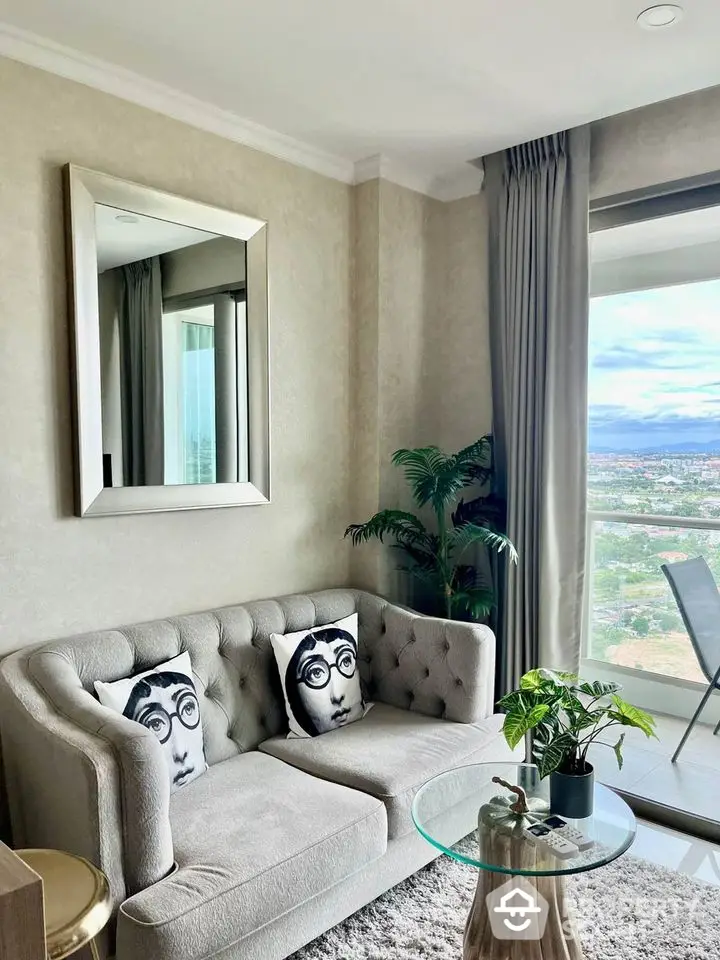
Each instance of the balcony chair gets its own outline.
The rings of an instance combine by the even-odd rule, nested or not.
[[[669,583],[701,668],[709,684],[681,740],[672,757],[672,763],[676,761],[702,711],[714,690],[720,688],[720,594],[712,574],[704,558],[700,557],[684,561],[660,565],[662,570]],[[720,728],[719,721],[712,733],[716,734]]]

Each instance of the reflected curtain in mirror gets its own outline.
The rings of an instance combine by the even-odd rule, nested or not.
[[[162,294],[159,258],[153,257],[120,266],[121,292],[119,316],[123,467],[124,484],[130,486],[164,484],[163,358],[162,351]]]

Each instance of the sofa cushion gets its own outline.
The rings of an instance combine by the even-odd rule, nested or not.
[[[358,659],[358,614],[354,614],[330,624],[286,634],[271,633],[270,638],[281,681],[290,731],[287,738],[309,738],[362,719],[367,709],[361,689]]]
[[[204,752],[200,708],[194,682],[190,654],[186,651],[177,657],[138,674],[109,683],[97,680],[94,685],[97,697],[102,704],[149,729],[160,742],[168,773],[171,793],[199,777],[208,769]]]
[[[260,750],[318,777],[360,790],[382,800],[387,806],[389,839],[399,837],[413,830],[410,809],[415,792],[428,779],[455,766],[485,761],[504,761],[512,759],[513,755],[500,732],[503,716],[496,715],[474,724],[464,724],[441,720],[377,703],[362,721],[312,739],[290,740],[283,737],[274,737],[260,744]]]
[[[118,955],[136,960],[157,960],[161,957],[203,958],[236,941],[279,915],[328,888],[385,853],[387,838],[385,806],[372,796],[312,777],[263,753],[249,752],[212,766],[206,775],[172,796],[170,813],[177,871],[123,903],[118,921]]]

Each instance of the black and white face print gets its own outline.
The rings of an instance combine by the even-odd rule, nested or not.
[[[362,694],[358,666],[357,615],[353,616],[337,623],[293,634],[283,635],[272,634],[271,640],[281,674],[288,713],[291,735],[302,737],[312,737],[344,726],[362,718],[367,710]]]
[[[192,668],[189,654],[185,652],[174,659],[136,676],[109,683],[96,682],[95,687],[99,699],[104,704],[143,726],[155,736],[161,745],[169,775],[171,791],[176,790],[200,776],[207,768],[204,752],[200,707],[192,675]]]
[[[123,712],[125,716],[143,725],[155,735],[162,746],[166,762],[171,772],[171,782],[174,790],[192,780],[196,774],[205,770],[205,763],[199,705],[192,679],[183,674],[171,670],[147,674],[135,684]]]

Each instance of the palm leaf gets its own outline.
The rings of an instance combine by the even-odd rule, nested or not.
[[[476,620],[481,620],[488,616],[495,606],[496,602],[495,594],[492,590],[481,587],[473,587],[454,591],[449,598],[451,606],[467,612]]]
[[[391,545],[391,549],[401,551],[407,555],[416,567],[426,570],[435,570],[437,567],[437,558],[434,551],[429,547],[403,541]]]
[[[443,587],[442,577],[436,571],[415,565],[400,565],[396,569],[401,572],[407,573],[430,588],[434,596],[438,596],[442,593]]]
[[[491,469],[493,448],[492,440],[489,435],[485,435],[466,447],[461,449],[454,457],[458,464],[462,464],[466,469],[475,475],[479,471],[483,471]]]
[[[377,539],[382,543],[386,535],[393,535],[401,544],[420,545],[426,544],[429,548],[429,535],[423,523],[411,513],[398,510],[384,510],[377,513],[363,524],[352,524],[347,527],[344,536],[350,536],[354,545],[366,542],[372,539]]]
[[[460,564],[455,567],[452,576],[451,586],[453,590],[461,591],[475,588],[484,584],[480,582],[481,579],[475,567],[470,565]]]
[[[506,515],[506,501],[495,493],[491,493],[486,496],[479,496],[468,501],[460,499],[455,510],[452,514],[452,521],[455,526],[460,526],[466,523],[477,523],[481,525],[490,527],[491,529],[502,528]]]
[[[405,478],[411,488],[417,504],[421,507],[429,503],[436,509],[443,509],[452,494],[447,497],[447,476],[452,474],[452,458],[444,454],[439,448],[433,446],[425,448],[396,450],[392,458],[393,464],[404,467]],[[453,493],[462,488],[465,484],[453,488]],[[460,478],[455,478],[458,483]]]
[[[518,558],[516,550],[513,544],[505,535],[493,531],[485,527],[472,523],[467,523],[450,531],[448,537],[451,549],[461,554],[470,546],[476,544],[482,544],[498,553],[507,552],[512,562],[517,563]]]
[[[412,488],[414,497],[420,507],[430,503],[436,512],[443,511],[459,492],[476,481],[478,469],[485,469],[485,461],[491,451],[491,444],[487,436],[482,438],[453,455],[447,455],[435,446],[411,450],[402,448],[394,453],[392,463],[405,467],[405,477]]]

